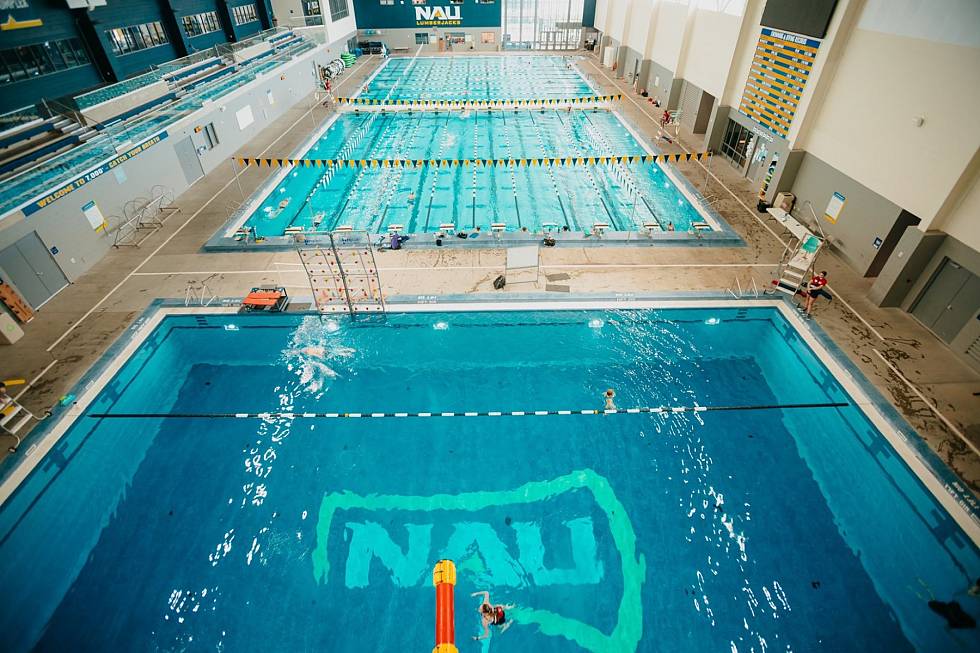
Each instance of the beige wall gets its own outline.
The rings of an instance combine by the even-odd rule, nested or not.
[[[959,201],[946,216],[938,220],[935,226],[970,247],[974,250],[980,252],[980,165],[976,165],[975,158],[971,178],[967,182]]]
[[[738,41],[742,15],[697,9],[691,17],[691,26],[678,76],[694,84],[718,98],[722,96]]]
[[[651,46],[647,48],[648,57],[653,60],[676,73],[678,61],[684,36],[688,9],[686,3],[681,3],[671,0],[665,0],[658,8],[657,18]]]
[[[650,28],[654,19],[656,0],[632,0],[626,27],[626,36],[623,43],[642,54],[646,51]],[[619,0],[623,3],[627,0]]]
[[[814,114],[806,116],[810,127],[796,144],[889,200],[922,218],[921,229],[928,229],[980,145],[980,125],[975,108],[980,105],[980,30],[974,31],[973,42],[943,42],[935,39],[958,33],[941,30],[937,23],[962,23],[980,17],[980,3],[965,3],[958,0],[936,0],[928,5],[931,19],[918,12],[907,13],[904,18],[894,15],[906,9],[907,0],[868,0],[857,28],[851,32],[832,77],[820,81],[829,85]],[[925,122],[919,127],[912,121],[921,116]],[[957,237],[968,243],[971,238]]]

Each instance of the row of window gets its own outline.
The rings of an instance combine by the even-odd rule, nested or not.
[[[80,40],[75,38],[53,41],[47,41],[43,43],[16,47],[0,50],[0,85],[7,84],[88,64],[90,60]]]
[[[169,43],[169,39],[160,22],[155,21],[139,25],[115,28],[107,31],[106,34],[115,55],[123,55]],[[216,11],[210,11],[182,17],[184,30],[188,38],[222,30]],[[255,4],[232,7],[232,15],[236,25],[241,25],[257,21],[258,17]]]
[[[0,50],[0,85],[10,83],[90,64],[90,59],[80,39],[70,38]],[[155,21],[138,25],[115,28],[105,31],[112,50],[117,55],[123,55],[169,43],[169,39],[160,22]],[[182,17],[182,23],[187,36],[191,37],[222,30],[216,11],[210,11]],[[237,25],[258,20],[254,3],[231,8]],[[342,4],[346,13],[346,0],[339,0]],[[338,0],[330,0],[331,6]]]
[[[448,42],[456,44],[461,44],[466,42],[467,34],[462,32],[447,32],[445,37]],[[415,33],[415,43],[418,45],[429,45],[429,32]],[[491,44],[495,43],[495,32],[481,32],[481,43],[486,44]]]
[[[221,26],[216,12],[211,11],[182,17],[182,22],[184,30],[188,37],[192,37],[221,30]]]
[[[235,24],[240,26],[250,22],[254,22],[258,20],[257,10],[255,4],[249,4],[233,7],[232,8],[232,13]]]
[[[169,43],[169,39],[160,22],[154,21],[149,23],[106,30],[106,35],[109,40],[111,47],[115,55],[123,55]]]

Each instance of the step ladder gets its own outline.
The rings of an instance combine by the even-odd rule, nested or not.
[[[783,259],[778,267],[772,287],[766,290],[770,294],[780,292],[792,297],[803,287],[807,284],[818,253],[824,244],[824,239],[808,232],[798,239],[794,239],[795,246],[786,248]]]
[[[7,404],[0,411],[0,432],[12,436],[16,439],[16,444],[8,448],[11,453],[16,451],[20,444],[22,439],[21,431],[28,432],[24,430],[32,421],[39,421],[39,418],[29,411],[21,404],[11,398]]]
[[[316,306],[320,313],[348,313],[353,318],[369,315],[387,315],[379,277],[369,233],[365,231],[340,230],[327,233],[324,244],[299,249],[300,259],[308,275]]]

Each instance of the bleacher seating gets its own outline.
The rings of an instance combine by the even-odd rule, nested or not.
[[[215,48],[216,56],[190,62],[179,60],[158,67],[157,81],[165,79],[171,88],[170,92],[91,126],[63,125],[65,131],[49,129],[55,138],[49,137],[27,151],[0,150],[0,175],[5,191],[0,198],[0,214],[16,207],[46,189],[59,185],[100,161],[116,154],[118,146],[124,143],[138,143],[163,129],[168,125],[202,107],[204,102],[218,98],[252,81],[258,76],[315,47],[315,43],[288,30],[250,40],[252,45],[266,41],[272,46],[267,52],[236,64],[230,53],[235,48],[247,45],[247,40],[224,49]],[[97,93],[91,92],[85,96],[105,102],[119,96],[110,86]],[[23,135],[11,130],[0,136],[14,143]],[[146,83],[130,84],[124,83],[113,86],[132,87],[128,92],[146,87]]]

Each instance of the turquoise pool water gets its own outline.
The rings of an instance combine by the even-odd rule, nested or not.
[[[288,227],[329,231],[343,225],[383,234],[391,224],[403,226],[408,233],[435,233],[443,223],[488,232],[492,223],[506,223],[508,231],[540,232],[547,223],[576,232],[589,232],[595,222],[606,222],[613,231],[640,231],[646,223],[664,231],[685,232],[704,219],[690,200],[703,201],[694,188],[682,193],[665,170],[656,164],[623,166],[517,167],[472,167],[400,169],[331,169],[324,167],[297,167],[282,174],[245,222],[262,236],[280,236]],[[301,157],[311,159],[519,159],[638,154],[646,153],[611,111],[520,110],[507,111],[343,113]]]
[[[472,100],[493,99],[552,99],[590,96],[596,94],[572,66],[573,57],[545,56],[443,56],[439,57],[399,58],[391,59],[386,65],[369,83],[368,90],[360,93],[358,97],[370,99]]]
[[[135,650],[419,651],[433,646],[434,600],[430,568],[441,557],[457,563],[456,630],[460,651],[927,651],[976,651],[978,631],[951,631],[925,604],[931,598],[956,599],[976,615],[976,601],[965,592],[980,570],[978,551],[775,309],[392,314],[386,323],[354,325],[310,315],[167,317],[0,510],[0,579],[7,597],[0,612],[6,650],[84,651]],[[570,410],[603,408],[600,394],[610,386],[620,408],[667,405],[748,407],[808,403],[824,407],[651,414],[311,419],[291,416],[304,411],[359,413]],[[497,602],[514,604],[510,629],[481,643],[473,593],[483,589]],[[264,419],[204,418],[201,414],[274,411]]]

